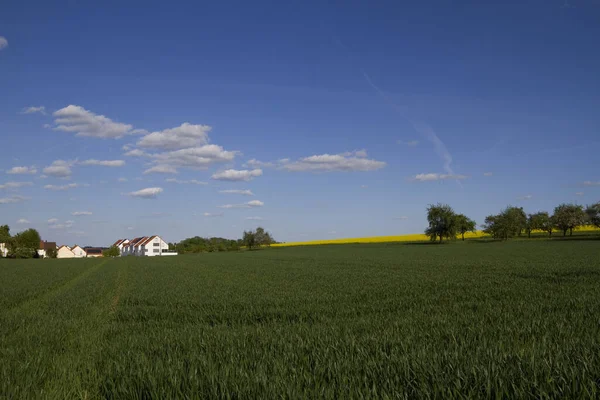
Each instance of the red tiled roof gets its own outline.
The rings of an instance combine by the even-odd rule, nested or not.
[[[155,238],[158,236],[155,235],[150,237],[146,240],[144,241],[139,245],[145,245],[147,244]]]

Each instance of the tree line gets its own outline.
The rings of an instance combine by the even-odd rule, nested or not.
[[[574,229],[589,224],[600,228],[600,202],[586,207],[574,204],[561,204],[555,208],[552,216],[547,212],[539,212],[531,214],[526,214],[522,207],[509,206],[503,210],[499,214],[486,216],[483,226],[483,231],[496,239],[506,240],[512,237],[520,236],[525,232],[530,238],[532,231],[545,231],[551,238],[553,231],[561,231],[565,237],[568,232],[571,236]],[[476,231],[476,222],[462,214],[456,214],[450,206],[445,204],[429,205],[427,211],[428,226],[424,232],[431,240],[440,242],[444,239],[454,239],[458,235],[462,235],[463,241],[465,233]]]
[[[191,253],[219,252],[226,251],[237,251],[245,247],[250,250],[258,247],[267,246],[275,242],[271,234],[261,227],[258,227],[256,230],[244,231],[242,239],[227,239],[218,237],[204,238],[198,236],[185,239],[177,243],[169,243],[169,249],[176,251],[180,254]]]
[[[8,251],[8,257],[13,258],[39,258],[38,250],[41,242],[41,238],[37,230],[33,229],[28,229],[13,236],[10,233],[10,228],[7,224],[0,226],[0,243],[4,243]]]

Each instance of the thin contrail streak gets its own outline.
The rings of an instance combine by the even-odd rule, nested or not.
[[[394,108],[399,111],[403,118],[410,122],[414,129],[433,144],[435,153],[442,159],[444,166],[444,170],[451,175],[455,175],[451,165],[453,160],[452,157],[444,143],[435,132],[430,125],[422,121],[413,120],[406,115],[406,107],[401,106],[392,101],[389,96],[376,85],[373,82],[368,74],[363,70],[361,70],[362,73],[369,85]],[[462,184],[457,180],[458,183],[462,188]]]

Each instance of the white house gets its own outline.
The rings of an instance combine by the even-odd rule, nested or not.
[[[121,255],[150,256],[168,256],[177,255],[176,251],[170,253],[168,243],[163,240],[160,236],[154,235],[155,236],[134,238],[126,243],[121,251]]]
[[[5,243],[0,243],[0,257],[6,257],[8,253],[8,250]]]
[[[116,247],[119,249],[121,255],[124,255],[124,250],[128,245],[131,242],[127,239],[120,239],[117,241],[111,246]]]
[[[59,247],[57,251],[57,258],[74,258],[76,257],[72,250],[68,247],[69,246],[64,245],[60,247]]]
[[[52,249],[56,250],[57,246],[55,242],[40,241],[40,245],[38,250],[37,251],[38,255],[42,258],[46,258],[48,255],[48,251]]]
[[[75,245],[71,250],[73,253],[75,258],[82,258],[87,257],[86,251],[84,249],[77,245]]]

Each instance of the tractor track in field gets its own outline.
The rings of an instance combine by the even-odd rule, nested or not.
[[[37,296],[30,298],[7,309],[2,312],[4,314],[8,314],[25,311],[50,300],[69,290],[85,279],[99,270],[105,265],[108,260],[103,260],[103,261],[85,270],[81,273],[66,281]]]

